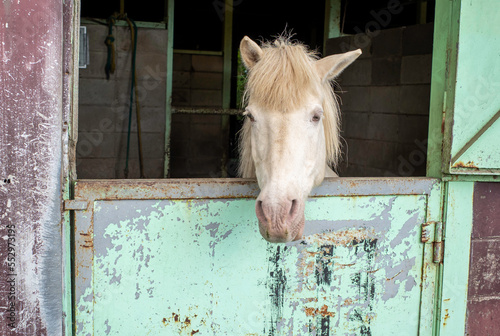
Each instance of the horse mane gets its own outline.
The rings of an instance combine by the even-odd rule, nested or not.
[[[336,167],[340,153],[339,126],[340,121],[338,105],[332,86],[329,81],[323,82],[319,76],[314,66],[314,62],[318,59],[318,55],[299,42],[292,42],[288,36],[281,36],[272,41],[263,43],[261,47],[263,52],[261,58],[248,72],[248,78],[243,98],[244,105],[246,106],[250,97],[258,105],[270,110],[286,112],[303,106],[311,95],[323,97],[323,124],[326,147],[327,164],[332,167]],[[251,153],[250,128],[250,122],[245,120],[239,135],[239,144],[240,158],[239,175],[245,178],[255,178],[255,169]]]

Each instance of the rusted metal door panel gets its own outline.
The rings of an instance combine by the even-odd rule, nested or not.
[[[500,174],[500,152],[498,148],[498,136],[500,132],[500,96],[498,92],[500,88],[500,41],[497,33],[500,28],[498,17],[500,13],[499,5],[497,0],[481,0],[472,2],[456,1],[453,6],[457,7],[458,17],[452,21],[455,27],[456,41],[450,38],[448,42],[449,58],[447,66],[450,74],[457,74],[450,78],[449,98],[444,110],[453,111],[453,115],[447,112],[447,139],[445,139],[445,147],[448,151],[449,168],[450,173],[465,174]]]
[[[237,180],[194,180],[162,182],[78,181],[74,198],[88,205],[85,210],[75,211],[76,308],[77,335],[372,335],[400,335],[403,328],[408,336],[432,332],[432,314],[435,273],[430,245],[421,242],[421,224],[439,216],[439,183],[431,179],[368,179],[364,180],[332,179],[316,189],[306,208],[306,229],[304,240],[286,244],[271,244],[264,241],[259,234],[254,212],[254,198],[258,190],[254,183]]]
[[[62,213],[61,179],[65,172],[61,164],[65,155],[62,146],[63,97],[66,97],[63,71],[64,21],[63,13],[68,14],[71,1],[40,0],[12,1],[0,1],[0,225],[0,335],[18,336],[63,335],[63,280],[61,231]]]

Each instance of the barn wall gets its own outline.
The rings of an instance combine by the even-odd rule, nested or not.
[[[90,42],[90,63],[86,69],[80,69],[79,114],[79,137],[77,149],[77,170],[78,178],[124,178],[130,85],[131,65],[130,39],[128,27],[114,27],[116,58],[116,70],[107,81],[104,70],[107,56],[107,48],[104,43],[107,33],[107,27],[100,25],[87,25]],[[139,28],[137,56],[137,68],[145,174],[149,178],[163,178],[164,153],[166,60],[167,30]],[[213,115],[202,115],[174,114],[172,118],[171,151],[171,177],[219,177],[222,156],[221,117]],[[221,56],[174,54],[173,93],[173,106],[182,107],[222,107],[222,84],[223,60]],[[139,168],[135,110],[134,108],[130,146],[129,178],[139,178]]]
[[[359,59],[343,72],[338,80],[342,114],[342,135],[346,142],[344,149],[344,159],[339,169],[340,176],[421,176],[425,174],[431,71],[433,23],[378,31],[370,33],[331,39],[327,41],[326,54],[328,55],[361,48],[363,52]]]
[[[468,335],[498,335],[498,318],[500,311],[500,228],[498,224],[500,220],[500,183],[476,183],[474,193],[474,210],[469,277],[467,328]]]

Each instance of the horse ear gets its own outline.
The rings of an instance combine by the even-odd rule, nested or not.
[[[331,80],[335,78],[346,68],[359,57],[362,53],[360,49],[356,49],[358,50],[351,51],[341,54],[337,54],[326,57],[315,62],[316,70],[317,68],[318,73],[323,81],[327,81]]]
[[[245,36],[242,40],[240,44],[240,50],[243,61],[247,69],[252,68],[260,59],[262,55],[262,49],[252,40],[249,37]]]

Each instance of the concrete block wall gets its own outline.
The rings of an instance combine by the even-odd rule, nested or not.
[[[196,114],[173,114],[172,119],[170,177],[222,177],[222,161],[224,149],[223,143],[228,140],[222,129],[222,117],[218,115]],[[174,54],[173,93],[173,106],[178,107],[209,108],[222,108],[223,60],[223,56],[210,55]]]
[[[107,58],[107,48],[104,42],[107,35],[107,27],[100,25],[88,25],[90,63],[86,69],[80,69],[79,94],[79,119],[78,123],[79,135],[77,147],[77,178],[123,178],[125,168],[131,77],[131,41],[128,27],[114,27],[116,59],[116,70],[107,81],[104,69]],[[139,100],[141,109],[141,124],[145,177],[162,177],[163,171],[164,133],[165,129],[166,55],[167,32],[163,30],[139,28],[136,67]],[[129,178],[139,178],[137,127],[134,102],[131,129],[129,159]]]
[[[79,96],[79,138],[77,146],[77,178],[124,178],[129,108],[131,66],[130,37],[128,27],[114,27],[116,58],[116,70],[107,81],[104,70],[107,57],[107,48],[104,43],[107,33],[107,27],[100,25],[87,25],[89,39],[90,63],[86,69],[80,69]],[[150,178],[163,178],[166,89],[166,58],[167,30],[139,28],[136,68],[141,109],[141,123],[145,177]],[[216,177],[221,175],[223,144],[221,125],[221,116],[194,114],[173,114],[172,119],[171,150],[171,177]],[[174,54],[173,93],[173,105],[180,107],[222,107],[222,85],[223,61],[222,56],[213,56],[182,54]],[[135,105],[132,120],[129,160],[129,178],[139,178],[138,146]]]
[[[338,91],[342,114],[342,135],[344,139],[343,160],[339,167],[340,176],[416,176],[425,175],[432,52],[433,24],[427,24],[384,30],[327,40],[326,55],[339,53],[361,48],[363,53],[357,61],[344,71],[338,79]]]

